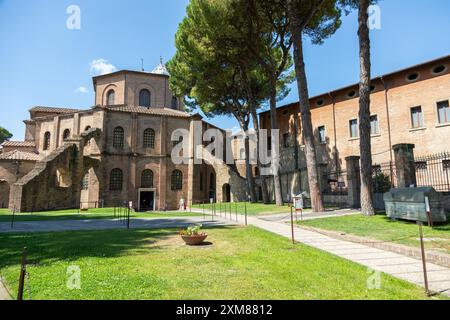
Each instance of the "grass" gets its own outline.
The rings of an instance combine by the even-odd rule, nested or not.
[[[398,220],[394,221],[384,215],[379,215],[368,217],[360,215],[347,216],[319,219],[305,221],[301,224],[327,230],[332,230],[383,241],[392,242],[417,247],[419,247],[419,235],[418,227],[415,222],[402,221]],[[427,226],[423,227],[426,247],[431,249],[438,250],[443,252],[450,253],[450,223],[437,225],[432,229]]]
[[[238,214],[244,214],[245,210],[245,207],[247,207],[247,215],[265,215],[281,213],[290,213],[290,208],[288,205],[278,206],[274,204],[253,203],[237,202],[232,202],[234,203],[220,203],[215,204],[216,211],[220,211],[230,213],[230,204],[231,204],[231,210],[232,214],[235,214],[237,208]],[[205,210],[212,210],[213,205],[207,202],[204,206]],[[193,205],[193,208],[200,209],[204,208],[202,204],[198,205]]]
[[[368,272],[366,268],[351,262],[304,245],[292,245],[288,239],[253,227],[225,227],[208,229],[208,240],[214,245],[199,247],[188,247],[183,244],[176,230],[140,230],[84,231],[52,233],[18,234],[0,234],[0,271],[11,292],[16,293],[19,273],[19,264],[22,247],[28,247],[30,265],[28,269],[30,276],[30,285],[33,299],[176,299],[202,300],[208,299],[426,299],[423,289],[398,279],[383,274],[381,278],[381,289],[367,289]],[[78,266],[81,271],[81,289],[69,290],[66,284],[71,274],[67,272],[69,266]]]
[[[33,221],[56,220],[79,220],[102,219],[114,219],[114,208],[99,208],[97,209],[91,209],[85,212],[81,211],[78,213],[77,209],[62,210],[54,211],[30,213],[16,213],[13,221]],[[182,216],[196,216],[200,215],[199,213],[181,212],[174,212],[131,212],[131,218],[154,218]],[[12,218],[12,214],[6,209],[0,209],[0,222],[10,222]]]

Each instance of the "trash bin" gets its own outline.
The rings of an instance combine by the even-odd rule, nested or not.
[[[429,206],[433,222],[447,222],[450,218],[450,214],[447,214],[443,205],[443,199],[441,194],[435,191],[435,189],[431,187],[421,187],[417,188],[395,188],[384,194],[384,199],[387,216],[391,218],[415,221],[428,222],[428,218],[426,202],[426,198],[428,198]]]

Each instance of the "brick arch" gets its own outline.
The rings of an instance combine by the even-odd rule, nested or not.
[[[117,100],[117,94],[118,86],[114,84],[111,84],[106,87],[105,88],[102,93],[102,105],[106,105],[107,103],[107,94],[111,89],[115,91],[115,97]],[[116,101],[115,102],[116,104]]]
[[[136,88],[134,92],[134,105],[139,105],[139,99],[141,90],[145,89],[150,91],[151,97],[151,108],[158,107],[156,104],[156,91],[154,88],[154,87],[147,83],[140,83]]]

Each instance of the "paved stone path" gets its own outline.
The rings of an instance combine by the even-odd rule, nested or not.
[[[422,261],[395,253],[347,241],[334,238],[296,226],[294,230],[294,237],[296,241],[341,257],[377,271],[383,272],[395,277],[423,287],[424,281]],[[450,296],[450,269],[445,267],[436,265],[431,263],[427,263],[428,279],[430,291],[446,294]],[[291,239],[292,235],[291,226],[283,219],[276,221],[269,221],[262,217],[247,216],[247,223],[268,231]],[[340,215],[354,214],[347,211],[340,211],[333,214],[326,213],[320,214],[311,214],[309,218],[312,219],[326,216],[330,217]],[[242,215],[238,215],[238,223],[245,223],[245,217]],[[231,219],[236,219],[234,214]]]
[[[0,300],[11,300],[11,298],[8,292],[4,286],[1,277],[0,280]]]
[[[95,219],[91,220],[72,220],[50,221],[40,221],[16,222],[13,229],[9,223],[0,223],[0,233],[12,233],[35,232],[67,231],[86,230],[120,229],[126,229],[126,224],[121,223],[116,219]],[[213,223],[208,215],[206,221],[201,217],[179,217],[157,218],[134,218],[130,219],[130,228],[134,229],[138,228],[143,229],[176,228],[184,228],[192,224],[200,223],[206,226],[220,226],[234,224],[232,222],[217,218]]]

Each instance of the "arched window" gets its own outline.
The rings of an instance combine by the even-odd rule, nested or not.
[[[139,106],[146,107],[148,108],[151,107],[151,95],[150,91],[146,89],[142,89],[139,94]]]
[[[141,175],[141,187],[144,188],[152,188],[153,186],[153,171],[149,169],[147,169],[143,171]]]
[[[143,147],[146,148],[154,148],[155,146],[155,132],[154,130],[149,128],[144,131],[143,142]]]
[[[111,170],[110,179],[110,191],[121,191],[123,186],[123,173],[121,169],[116,169],[118,168]]]
[[[172,172],[171,181],[171,189],[175,191],[178,190],[182,190],[183,180],[183,175],[181,171],[179,170],[175,170]]]
[[[173,109],[177,109],[178,107],[178,100],[176,96],[174,96],[172,97],[171,108]]]
[[[183,142],[183,136],[179,136],[178,140],[173,140],[173,147],[177,146],[178,144]]]
[[[121,127],[117,127],[114,129],[113,138],[113,147],[118,148],[123,148],[124,146],[124,129]]]
[[[50,146],[51,139],[51,135],[50,132],[45,132],[44,137],[43,146],[43,150],[49,150]]]
[[[115,104],[115,91],[111,89],[107,93],[107,105],[111,106]]]
[[[82,180],[82,184],[81,185],[82,190],[88,190],[89,186],[89,172],[87,172],[84,176]]]
[[[67,140],[70,136],[70,131],[69,129],[65,129],[63,133],[63,141]]]

